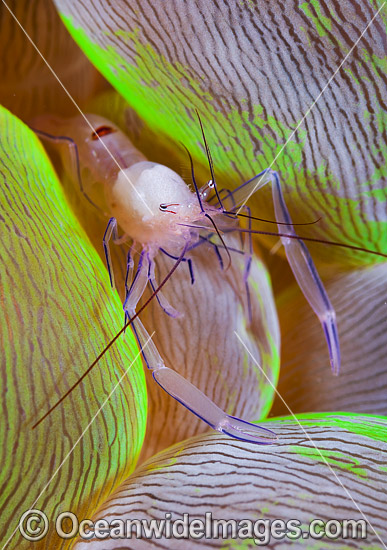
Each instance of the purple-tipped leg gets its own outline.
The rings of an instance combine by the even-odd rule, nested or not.
[[[304,242],[296,239],[281,237],[288,261],[301,290],[322,324],[328,344],[331,365],[333,374],[338,375],[340,368],[340,350],[337,326],[336,321],[336,315],[315,266],[310,254]],[[276,221],[286,225],[278,225],[279,233],[286,233],[290,235],[297,235],[294,229],[283,195],[279,178],[276,172],[271,172],[272,186],[272,192],[276,218]]]
[[[271,444],[276,442],[277,438],[276,434],[272,431],[229,415],[223,411],[202,392],[178,373],[164,366],[153,370],[153,378],[166,392],[214,429],[229,436],[240,440],[258,444]]]

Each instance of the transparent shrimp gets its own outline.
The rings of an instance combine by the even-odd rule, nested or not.
[[[33,122],[32,126],[42,138],[70,145],[60,148],[67,171],[72,178],[77,177],[82,192],[88,200],[103,212],[109,212],[111,216],[106,229],[103,241],[111,284],[115,285],[110,253],[110,241],[118,243],[131,240],[131,251],[141,249],[137,263],[129,256],[128,265],[126,298],[123,305],[125,313],[132,326],[141,348],[149,337],[136,312],[137,305],[148,283],[152,286],[162,308],[172,317],[179,314],[168,302],[161,292],[161,287],[165,281],[158,285],[154,268],[155,257],[162,251],[176,259],[175,268],[181,262],[190,260],[185,257],[190,248],[201,245],[203,233],[209,238],[215,234],[225,248],[212,217],[219,216],[219,208],[203,201],[198,193],[192,192],[182,178],[167,167],[146,160],[132,145],[127,137],[114,124],[94,115],[87,116],[94,129],[92,131],[81,117],[66,121],[60,121],[47,117]],[[143,357],[155,380],[161,388],[214,429],[235,438],[253,443],[268,444],[276,441],[276,435],[267,429],[227,414],[190,382],[167,366],[151,340],[143,351]],[[94,191],[97,184],[104,184],[104,201]],[[227,228],[238,227],[238,220],[233,215],[227,222]],[[123,237],[118,237],[118,226],[124,231]],[[192,265],[189,265],[192,281],[194,277]],[[69,162],[69,154],[73,160]]]
[[[80,116],[66,122],[45,117],[38,122],[39,136],[58,142],[66,142],[72,159],[67,166],[73,178],[75,173],[82,192],[89,202],[111,215],[104,235],[103,244],[112,288],[115,284],[110,253],[110,241],[120,244],[129,239],[132,243],[131,251],[141,248],[136,270],[134,260],[129,253],[125,301],[123,306],[127,320],[124,327],[78,381],[35,426],[47,416],[86,375],[130,323],[141,346],[150,338],[138,315],[155,295],[162,309],[173,318],[179,315],[162,294],[161,289],[181,262],[188,262],[192,283],[194,279],[192,263],[186,253],[205,242],[210,242],[216,250],[221,267],[225,267],[219,248],[229,254],[222,235],[234,232],[247,236],[244,277],[248,302],[248,281],[252,255],[251,234],[258,233],[281,237],[289,263],[302,291],[322,323],[328,344],[332,369],[337,375],[340,367],[340,351],[335,314],[304,241],[312,241],[370,252],[362,248],[300,236],[296,233],[283,197],[278,174],[270,170],[263,171],[232,191],[217,189],[210,152],[202,129],[212,178],[201,189],[197,186],[191,157],[190,156],[193,192],[179,175],[165,166],[147,161],[118,128],[104,118],[94,115],[87,115],[90,125]],[[202,392],[183,377],[165,365],[155,345],[151,341],[143,352],[144,359],[156,382],[170,395],[214,429],[238,439],[260,444],[273,443],[277,438],[271,431],[225,413]],[[258,231],[251,228],[252,220],[269,221],[252,217],[244,203],[252,192],[271,182],[278,232]],[[154,265],[155,259],[161,251],[176,260],[174,267],[161,284],[157,286]],[[152,286],[153,294],[136,314],[136,309],[148,283]],[[104,203],[94,191],[96,184],[104,184]],[[242,228],[238,222],[240,215],[248,220],[248,228]],[[118,226],[124,231],[124,236],[118,237]]]

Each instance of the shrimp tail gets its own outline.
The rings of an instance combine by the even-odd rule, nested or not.
[[[42,141],[46,141],[55,144],[67,144],[69,157],[68,159],[69,163],[68,171],[71,173],[74,180],[78,182],[79,189],[86,199],[96,210],[101,211],[100,207],[92,200],[86,192],[82,179],[78,146],[71,137],[63,135],[54,135],[44,130],[49,129],[53,130],[62,124],[61,119],[51,115],[44,115],[34,118],[29,126],[29,127]]]
[[[308,249],[303,241],[296,238],[289,238],[291,236],[298,237],[293,227],[291,218],[283,196],[279,178],[277,172],[271,171],[272,187],[272,191],[275,214],[279,230],[284,229],[279,226],[287,223],[286,230],[289,236],[281,236],[281,238],[289,264],[302,292],[320,321],[324,330],[329,349],[330,361],[333,374],[338,375],[340,368],[340,350],[335,311],[330,301],[313,261]]]

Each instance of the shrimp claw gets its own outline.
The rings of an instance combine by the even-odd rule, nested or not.
[[[167,393],[208,424],[212,428],[227,435],[240,440],[258,444],[267,444],[274,443],[277,439],[276,434],[270,430],[261,427],[226,414],[216,405],[202,392],[179,374],[165,366],[159,367],[153,370],[153,378]]]
[[[331,367],[334,375],[338,375],[340,368],[340,350],[335,311],[329,299],[315,266],[311,256],[305,244],[302,240],[282,236],[281,238],[289,264],[302,292],[320,321],[323,327],[328,345],[330,358]],[[290,215],[284,199],[278,174],[271,170],[272,188],[272,193],[276,219],[279,224],[279,232],[284,231],[283,225],[285,222],[286,233],[296,236]]]

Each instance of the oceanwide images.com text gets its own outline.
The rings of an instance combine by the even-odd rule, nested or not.
[[[184,513],[181,518],[172,519],[172,513],[166,513],[164,519],[113,519],[109,521],[104,519],[94,521],[90,519],[79,520],[74,513],[67,511],[61,513],[51,524],[60,538],[67,539],[78,537],[84,540],[101,539],[200,539],[228,539],[253,540],[257,546],[265,546],[272,540],[282,540],[286,538],[290,540],[307,539],[367,539],[367,526],[365,520],[354,520],[350,519],[340,520],[332,519],[325,521],[318,518],[313,519],[309,524],[303,524],[297,519],[282,520],[256,519],[226,520],[213,518],[211,512],[207,512],[204,519],[190,518],[189,513]],[[26,510],[19,521],[19,530],[23,537],[32,542],[41,540],[47,535],[50,528],[50,521],[43,511],[36,509]]]

